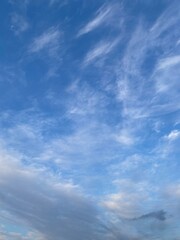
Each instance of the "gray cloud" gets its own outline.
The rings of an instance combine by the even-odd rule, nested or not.
[[[161,211],[152,212],[141,216],[137,218],[132,219],[135,220],[139,220],[149,218],[153,218],[157,219],[161,221],[165,221],[166,219],[166,212],[163,210],[159,210]]]
[[[74,239],[85,238],[87,239],[98,238],[99,227],[98,212],[91,202],[80,193],[76,187],[68,183],[58,183],[51,177],[43,174],[43,170],[36,170],[30,167],[24,167],[15,159],[5,154],[1,154],[0,162],[2,167],[0,171],[0,197],[1,207],[10,212],[13,216],[23,220],[25,224],[31,228],[36,230],[43,234],[48,239],[67,239]]]
[[[115,240],[121,239],[126,240],[152,239],[151,237],[159,236],[162,226],[166,232],[171,230],[173,222],[170,222],[161,226],[155,220],[161,220],[158,222],[165,222],[165,211],[158,211],[143,215],[136,220],[142,219],[144,224],[138,224],[139,221],[123,220],[117,214],[106,209],[100,209],[97,204],[82,193],[78,186],[68,182],[63,182],[60,178],[47,172],[44,168],[39,169],[32,166],[23,166],[20,160],[21,157],[14,153],[8,153],[1,149],[0,162],[1,166],[0,173],[0,199],[1,209],[9,213],[9,215],[16,223],[29,230],[26,236],[22,236],[17,233],[2,232],[3,240],[12,239],[35,239],[39,240],[64,239],[68,240],[88,239],[102,240],[106,239]],[[150,223],[147,219],[151,219]],[[145,234],[149,231],[149,235]]]

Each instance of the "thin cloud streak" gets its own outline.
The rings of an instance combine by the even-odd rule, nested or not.
[[[161,60],[158,66],[159,71],[160,70],[165,69],[170,67],[174,67],[172,66],[180,64],[180,55],[175,56],[169,57],[168,57],[164,59]]]
[[[61,35],[60,31],[57,29],[53,27],[43,33],[39,36],[34,39],[32,43],[29,47],[29,52],[33,53],[37,53],[43,50],[46,50],[50,52],[51,53],[56,52],[60,45]]]
[[[103,24],[109,23],[107,22],[110,21],[111,16],[113,16],[113,13],[115,9],[115,6],[111,5],[104,5],[97,11],[94,18],[87,23],[84,27],[80,29],[77,35],[77,37],[79,37],[92,31],[99,27]]]
[[[117,45],[119,41],[119,39],[117,39],[113,41],[104,41],[99,43],[93,48],[88,52],[83,62],[83,66],[87,66],[93,62],[94,62],[99,59],[102,60],[102,58],[107,56],[107,55],[113,51],[113,50]]]

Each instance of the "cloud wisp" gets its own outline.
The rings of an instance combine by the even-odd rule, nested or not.
[[[18,35],[28,30],[29,26],[29,24],[26,19],[22,16],[16,13],[13,13],[11,16],[11,30],[16,34],[14,35]]]
[[[168,57],[164,59],[162,59],[158,66],[159,71],[160,70],[165,69],[171,67],[173,67],[175,65],[180,64],[180,56],[178,55],[176,56]]]
[[[114,5],[107,5],[105,4],[99,9],[98,10],[95,14],[94,18],[88,22],[85,26],[80,29],[77,35],[77,37],[79,37],[88,33],[95,30],[96,29],[105,24],[105,25],[110,23],[109,22],[113,14],[116,10],[116,6]]]
[[[98,44],[87,53],[83,62],[83,66],[87,66],[91,64],[96,62],[99,59],[101,61],[109,54],[110,54],[117,45],[118,43],[118,39],[116,39],[112,41],[106,41],[98,43]]]
[[[179,71],[179,55],[176,54],[179,48],[175,44],[178,38],[178,34],[176,31],[176,26],[180,18],[179,14],[173,15],[175,7],[171,7],[158,19],[157,19],[152,28],[148,29],[141,22],[137,25],[128,43],[123,56],[116,68],[117,76],[117,83],[119,91],[117,92],[117,96],[124,106],[124,115],[135,118],[146,118],[150,116],[157,116],[164,113],[179,110],[179,101],[177,91],[179,91],[178,79]],[[163,54],[158,54],[158,50],[162,49]],[[165,18],[167,14],[169,18],[168,24]],[[146,97],[144,100],[144,92],[146,92]],[[170,48],[172,52],[169,56]],[[152,64],[151,67],[148,67],[150,63]],[[168,30],[171,34],[167,34]],[[164,35],[162,41],[162,33]]]
[[[47,51],[51,57],[57,54],[57,52],[59,49],[61,41],[61,33],[59,29],[52,27],[43,33],[39,36],[35,38],[29,47],[29,52],[34,53],[38,53],[42,51]]]

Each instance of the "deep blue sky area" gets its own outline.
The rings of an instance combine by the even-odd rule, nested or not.
[[[180,240],[180,149],[180,37],[180,0],[174,0],[51,0],[1,0],[0,5],[0,240],[153,240]]]

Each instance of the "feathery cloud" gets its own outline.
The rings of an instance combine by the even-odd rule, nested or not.
[[[158,70],[159,68],[160,70],[168,68],[178,64],[180,64],[180,55],[175,56],[169,57],[168,57],[164,59],[161,60],[158,66]]]
[[[50,55],[52,55],[56,54],[58,49],[59,49],[61,41],[61,33],[59,30],[59,29],[52,27],[44,32],[44,33],[39,36],[35,38],[29,47],[29,52],[33,53],[37,53],[44,50],[48,51]]]
[[[103,5],[96,13],[93,19],[88,22],[85,26],[80,29],[77,35],[78,37],[88,33],[94,30],[99,27],[103,24],[104,24],[108,23],[110,19],[113,15],[114,10],[116,10],[115,6],[113,5]]]
[[[83,64],[85,66],[90,64],[94,62],[99,59],[101,60],[101,59],[105,57],[117,46],[118,42],[118,40],[116,39],[112,41],[104,41],[99,43],[86,54]]]

